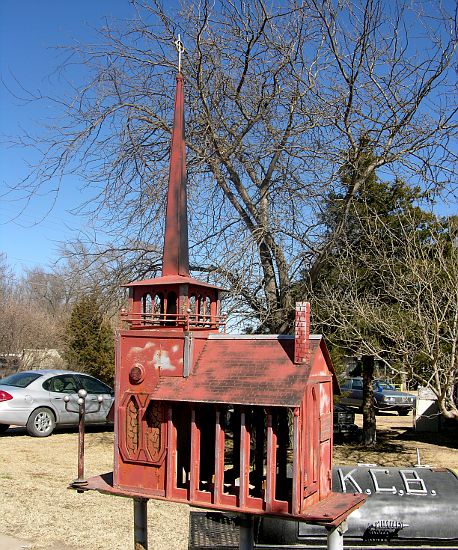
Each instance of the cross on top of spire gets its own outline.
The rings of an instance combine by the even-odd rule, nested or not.
[[[183,54],[185,50],[180,34],[178,34],[178,38],[174,41],[174,44],[177,50],[178,54],[178,72],[181,73],[181,69],[182,55]]]

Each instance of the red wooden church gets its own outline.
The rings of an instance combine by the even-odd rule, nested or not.
[[[360,502],[360,497],[331,493],[333,389],[338,390],[331,361],[322,336],[309,336],[309,304],[297,303],[295,336],[254,336],[220,334],[224,321],[220,311],[220,289],[189,277],[184,122],[183,76],[178,74],[171,153],[162,277],[129,284],[129,311],[121,313],[124,327],[119,333],[116,370],[116,397],[117,409],[114,487],[147,497],[167,499],[206,507],[253,513],[272,513],[299,517],[313,515],[318,503],[326,503],[328,518],[343,515]]]
[[[162,277],[129,284],[129,307],[121,315],[123,327],[118,334],[116,361],[116,382],[115,459],[112,485],[106,478],[91,478],[87,487],[120,495],[172,500],[202,507],[254,514],[273,514],[336,525],[364,501],[364,496],[331,492],[333,430],[332,412],[333,392],[339,389],[323,336],[309,335],[309,303],[297,303],[295,336],[224,334],[225,320],[220,311],[220,288],[190,277],[188,255],[183,77],[178,73],[172,139]]]

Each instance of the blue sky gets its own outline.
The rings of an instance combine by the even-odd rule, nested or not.
[[[3,196],[8,187],[26,177],[29,170],[28,166],[39,158],[30,149],[9,147],[5,136],[16,137],[23,131],[39,134],[41,125],[52,113],[50,104],[45,102],[26,104],[13,95],[25,96],[21,86],[33,92],[39,90],[44,94],[57,95],[64,92],[66,84],[59,80],[56,68],[65,58],[63,52],[55,47],[78,42],[87,43],[96,38],[95,29],[101,26],[106,18],[129,18],[134,12],[129,0],[0,0],[0,237],[0,252],[5,252],[9,263],[18,275],[25,268],[37,266],[47,267],[58,258],[59,243],[67,241],[77,236],[80,230],[86,230],[86,220],[69,212],[81,203],[84,196],[80,182],[74,177],[67,178],[56,203],[52,204],[52,196],[43,194],[28,204]],[[451,208],[443,214],[456,212],[456,201]],[[72,74],[78,78],[76,69]]]
[[[29,163],[33,163],[37,158],[31,150],[21,147],[10,148],[4,136],[16,137],[24,130],[31,132],[39,131],[42,120],[46,120],[50,104],[40,103],[27,104],[13,95],[25,96],[21,86],[33,92],[58,93],[65,85],[54,71],[63,59],[63,53],[55,47],[79,41],[83,43],[90,42],[95,35],[94,29],[101,26],[105,17],[128,18],[133,9],[127,0],[80,0],[76,1],[58,0],[0,0],[0,7],[0,142],[0,252],[6,252],[9,265],[19,274],[25,269],[40,265],[46,267],[57,259],[59,242],[67,240],[76,235],[84,225],[84,220],[68,212],[81,202],[80,182],[73,178],[67,180],[57,202],[47,214],[52,204],[51,195],[38,196],[27,206],[22,202],[5,198],[4,193],[9,186],[27,176]]]

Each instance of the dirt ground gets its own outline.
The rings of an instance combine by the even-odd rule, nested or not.
[[[73,431],[58,432],[45,439],[31,438],[22,429],[13,428],[0,437],[0,550],[14,550],[22,548],[56,550],[124,550],[133,546],[133,506],[130,499],[107,496],[92,492],[80,494],[66,488],[76,476],[77,446],[77,433]],[[458,470],[458,429],[443,434],[418,434],[412,430],[412,416],[402,417],[388,413],[377,417],[378,431],[378,443],[375,449],[364,449],[356,442],[343,442],[334,446],[334,463],[338,465],[369,463],[387,466],[411,466],[417,464],[417,449],[419,449],[421,463]],[[189,506],[150,500],[148,504],[149,545],[156,550],[187,550]],[[86,451],[86,475],[91,476],[112,470],[113,452],[113,432],[93,431],[87,434]],[[357,414],[357,424],[362,425],[362,417]]]

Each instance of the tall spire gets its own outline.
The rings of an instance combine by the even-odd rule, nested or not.
[[[187,213],[186,170],[186,154],[184,134],[184,83],[181,71],[181,55],[184,50],[179,36],[175,44],[179,55],[179,71],[176,78],[176,89],[171,148],[165,231],[164,242],[162,276],[173,275],[189,276],[188,234]]]

